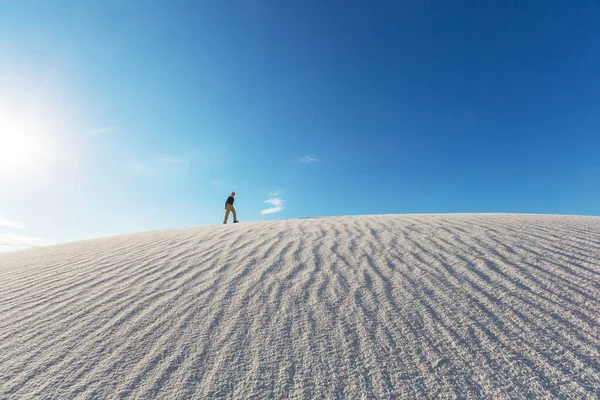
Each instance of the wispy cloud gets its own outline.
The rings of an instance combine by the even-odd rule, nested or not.
[[[0,253],[4,253],[17,251],[32,248],[52,245],[56,244],[49,241],[42,239],[33,237],[23,236],[5,233],[0,233]]]
[[[105,126],[107,127],[96,128],[83,132],[87,135],[91,136],[109,133],[115,131],[117,128],[114,126]]]
[[[269,204],[273,207],[266,209],[262,210],[261,213],[262,215],[276,213],[281,211],[284,209],[283,204],[284,200],[280,198],[269,198],[269,199],[264,202],[268,204]]]
[[[155,157],[155,161],[160,163],[175,164],[179,164],[186,163],[187,161],[188,160],[181,157],[177,157],[169,155],[164,155],[156,158]]]
[[[271,191],[268,195],[271,197],[278,197],[284,192],[280,189],[279,189]]]
[[[165,171],[171,166],[183,164],[189,161],[185,158],[168,155],[162,155],[149,160],[132,159],[128,160],[128,172],[134,176],[153,174]]]
[[[308,156],[301,157],[299,161],[302,163],[307,163],[318,162],[319,160],[319,159],[306,155]]]
[[[13,221],[0,215],[0,228],[6,228],[21,229],[25,229],[25,226],[19,222]]]
[[[155,168],[153,167],[152,163],[134,159],[129,160],[127,165],[129,173],[136,176],[139,175],[148,174],[154,171]]]
[[[34,247],[44,246],[54,244],[46,240],[37,238],[13,234],[6,232],[15,229],[21,230],[27,227],[23,224],[12,220],[1,215],[0,216],[0,253],[3,253],[26,249]]]

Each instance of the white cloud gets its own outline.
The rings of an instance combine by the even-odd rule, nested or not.
[[[25,236],[4,233],[0,233],[0,253],[4,253],[28,249],[37,247],[53,245],[54,243],[43,239]]]
[[[162,155],[149,160],[132,159],[128,160],[128,172],[134,176],[153,174],[166,170],[171,165],[179,165],[188,162],[188,160],[184,158],[168,155]]]
[[[164,155],[156,158],[155,161],[161,163],[177,164],[181,164],[187,162],[187,160],[183,158],[168,155]]]
[[[151,163],[142,161],[135,159],[131,159],[128,163],[128,168],[130,173],[134,175],[140,175],[150,173],[153,171],[153,167]]]
[[[305,156],[300,158],[300,162],[305,163],[317,162],[319,161],[318,159],[311,156]]]
[[[5,228],[24,229],[26,229],[24,225],[18,222],[10,220],[0,215],[0,228],[4,227]]]
[[[264,202],[267,203],[271,205],[273,207],[266,209],[262,210],[261,213],[262,215],[276,213],[281,211],[284,209],[283,204],[284,200],[280,198],[270,198]]]
[[[90,136],[103,134],[112,132],[118,129],[114,126],[107,126],[105,127],[97,128],[89,130],[84,132],[85,134]]]
[[[270,197],[277,197],[281,195],[283,191],[280,189],[276,189],[278,190],[271,191],[269,194]]]
[[[27,236],[17,235],[10,233],[6,233],[6,230],[17,229],[25,229],[26,227],[24,224],[14,221],[0,215],[0,253],[3,253],[22,250],[34,247],[44,246],[54,244],[46,240]]]

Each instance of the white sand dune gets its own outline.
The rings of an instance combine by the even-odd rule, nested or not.
[[[107,238],[0,255],[0,398],[258,398],[432,398],[552,398],[595,399],[600,397],[600,218],[523,215],[466,215],[365,216],[281,221],[181,229]]]

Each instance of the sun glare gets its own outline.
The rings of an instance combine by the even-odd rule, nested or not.
[[[49,145],[50,131],[43,128],[44,124],[44,120],[38,115],[29,115],[30,119],[24,118],[18,118],[6,112],[0,112],[0,175],[5,177],[12,176],[16,177],[36,172],[47,167],[46,162],[51,154],[52,150]]]
[[[35,166],[36,159],[38,158],[37,149],[34,141],[23,134],[7,132],[2,132],[0,139],[0,167],[3,169],[20,169]]]

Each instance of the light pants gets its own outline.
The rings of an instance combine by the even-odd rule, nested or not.
[[[226,210],[224,219],[224,223],[227,223],[230,211],[231,212],[232,212],[234,221],[237,221],[236,212],[234,206],[231,204],[227,204],[226,206]]]

